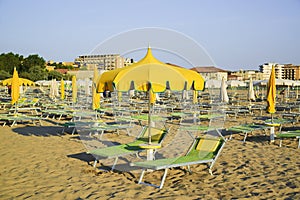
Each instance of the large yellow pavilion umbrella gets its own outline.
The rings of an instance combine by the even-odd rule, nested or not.
[[[18,73],[16,69],[17,68],[14,68],[13,77],[12,76],[11,87],[11,97],[12,99],[11,104],[15,104],[18,100],[20,95],[20,85],[19,80]]]
[[[61,92],[61,99],[64,100],[65,98],[65,88],[64,81],[65,80],[61,79],[61,88],[60,86]]]
[[[98,93],[96,92],[96,88],[99,78],[98,72],[96,66],[94,69],[93,79],[92,86],[92,109],[95,110],[100,108],[100,93]]]
[[[268,102],[267,111],[272,114],[273,114],[277,111],[275,110],[276,98],[276,88],[275,73],[275,69],[273,65],[272,68],[270,76],[268,83],[267,94],[267,104]]]
[[[24,85],[28,85],[28,86],[36,84],[34,82],[28,79],[22,78],[18,78],[19,80],[18,82],[19,86]],[[2,85],[12,85],[13,79],[14,78],[9,78],[7,79],[6,79],[2,81]]]
[[[138,91],[148,92],[150,97],[151,92],[156,93],[163,92],[167,89],[178,91],[180,91],[192,89],[197,91],[204,89],[204,80],[202,76],[196,72],[191,70],[166,64],[156,59],[152,54],[150,46],[146,55],[143,59],[136,63],[132,65],[103,73],[98,83],[97,88],[97,92],[104,92],[105,90],[114,91],[114,90],[121,91],[128,91],[133,88]],[[151,100],[149,97],[149,108],[148,125],[150,126],[151,122]],[[149,138],[149,142],[151,145],[151,138],[150,127],[149,130],[148,136]]]
[[[76,76],[72,76],[72,97],[73,103],[76,103],[77,101],[77,87],[76,80]]]

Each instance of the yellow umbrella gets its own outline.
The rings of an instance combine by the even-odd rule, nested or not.
[[[121,91],[128,91],[134,85],[135,90],[142,91],[149,91],[150,87],[154,93],[163,92],[167,89],[167,85],[171,90],[179,91],[192,88],[196,90],[204,90],[204,81],[203,77],[196,72],[191,70],[166,64],[158,60],[153,56],[150,48],[148,48],[148,51],[145,57],[140,61],[132,65],[103,73],[98,84],[97,88],[97,92],[104,92],[105,90],[114,91],[114,89]]]
[[[276,93],[276,89],[275,74],[275,70],[274,66],[272,66],[272,70],[270,76],[268,84],[267,93],[267,101],[268,105],[267,107],[267,111],[272,114],[276,112],[275,107],[276,101],[275,103]]]
[[[19,79],[18,83],[19,81],[19,86],[24,85],[29,85],[27,86],[31,85],[34,85],[34,82],[28,79],[22,78],[17,78]],[[12,85],[13,78],[10,78],[6,79],[2,81],[2,85]]]
[[[15,104],[18,100],[20,95],[19,92],[20,94],[20,85],[19,80],[18,73],[16,69],[17,68],[14,68],[13,77],[12,76],[11,87],[11,97],[12,99],[11,104]]]
[[[65,90],[64,81],[65,80],[61,79],[61,88],[60,86],[61,92],[61,99],[64,100],[65,98]]]
[[[99,78],[97,69],[95,66],[94,71],[93,79],[92,88],[92,106],[93,110],[101,108],[100,107],[100,93],[97,93],[96,90],[96,86]]]
[[[77,89],[76,80],[76,76],[72,76],[72,97],[73,103],[76,103],[77,99]]]
[[[149,47],[146,55],[143,59],[136,63],[132,65],[103,73],[98,83],[97,88],[97,92],[103,92],[107,89],[111,91],[117,90],[118,91],[127,91],[134,88],[135,90],[148,92],[150,97],[152,92],[155,93],[163,92],[167,89],[178,91],[182,91],[186,89],[200,90],[204,90],[204,80],[202,76],[196,72],[191,70],[166,64],[156,59],[152,54],[150,47]],[[148,125],[150,126],[151,122],[151,98],[149,98],[149,102],[148,104],[149,108]],[[151,143],[151,137],[150,128],[148,130],[149,143]]]

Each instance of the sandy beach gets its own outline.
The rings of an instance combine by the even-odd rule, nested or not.
[[[87,151],[77,135],[61,134],[61,127],[45,121],[42,126],[37,126],[22,124],[12,127],[1,127],[0,142],[0,157],[1,161],[0,170],[0,199],[134,199],[184,199],[241,199],[245,198],[260,199],[300,199],[300,165],[296,140],[284,141],[284,146],[280,148],[277,141],[273,144],[269,144],[268,137],[260,134],[249,136],[246,143],[242,143],[242,136],[235,135],[232,140],[228,141],[223,150],[213,169],[214,176],[209,175],[206,165],[192,165],[193,174],[181,169],[173,169],[169,171],[164,187],[160,190],[152,187],[136,184],[140,174],[125,172],[106,172],[95,169],[87,162],[94,159],[84,152]],[[158,184],[162,175],[162,171],[156,171],[147,175],[147,181]]]

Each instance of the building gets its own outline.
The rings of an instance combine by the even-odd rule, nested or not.
[[[75,58],[75,62],[74,62],[79,68],[83,68],[88,70],[92,70],[96,67],[100,70],[111,70],[124,67],[125,66],[131,65],[133,63],[133,59],[126,58],[122,57],[118,54],[109,54],[105,55],[84,55],[80,56],[77,58]]]
[[[195,71],[201,74],[205,80],[222,80],[222,79],[224,76],[225,80],[228,80],[228,71],[211,66],[207,66],[209,67],[197,67],[191,68],[191,70]]]
[[[299,65],[285,64],[283,70],[283,79],[296,80],[300,80],[300,67]]]
[[[231,72],[228,76],[228,80],[236,80],[245,81],[250,80],[251,77],[254,80],[263,80],[263,73],[259,71],[255,70],[238,70],[240,71]]]
[[[264,80],[269,79],[271,73],[272,67],[273,66],[275,66],[275,78],[278,79],[283,79],[284,77],[283,71],[284,65],[276,63],[264,63],[264,64],[259,66],[260,72],[264,73],[263,74],[263,75],[262,79]]]

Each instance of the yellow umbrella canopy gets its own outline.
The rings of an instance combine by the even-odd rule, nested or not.
[[[11,83],[11,97],[12,99],[11,104],[15,104],[18,101],[19,97],[20,89],[20,85],[19,81],[20,82],[16,68],[14,68],[13,76],[11,80],[12,80]]]
[[[267,93],[267,101],[268,105],[267,107],[267,111],[272,114],[276,112],[275,108],[276,100],[275,102],[276,94],[276,87],[275,74],[275,70],[274,66],[272,66],[272,70],[270,76],[268,84]]]
[[[29,85],[27,86],[31,85],[34,85],[34,82],[28,79],[22,78],[17,78],[19,79],[18,84],[19,82],[19,86],[24,85]],[[13,78],[10,78],[6,79],[2,81],[2,85],[12,85]]]
[[[204,80],[201,75],[194,71],[179,67],[163,63],[155,58],[152,54],[151,48],[149,46],[147,53],[143,59],[136,63],[127,67],[125,67],[109,71],[102,74],[98,83],[97,88],[97,92],[112,91],[116,90],[121,92],[125,91],[126,92],[133,89],[140,91],[148,92],[149,96],[149,108],[148,125],[151,125],[151,105],[154,102],[153,93],[163,92],[168,89],[175,91],[190,90],[188,89],[199,90],[204,90]],[[150,127],[148,130],[149,144],[151,144],[151,138]]]
[[[122,91],[127,91],[133,87],[135,90],[142,91],[147,91],[151,88],[154,93],[160,92],[164,92],[168,87],[172,90],[181,91],[185,89],[202,90],[204,89],[204,81],[203,77],[196,72],[191,70],[166,64],[158,60],[153,56],[150,48],[148,48],[148,52],[144,58],[138,62],[130,66],[113,70],[103,73],[99,80],[97,88],[97,92],[103,92],[107,90],[111,91],[115,90]]]

